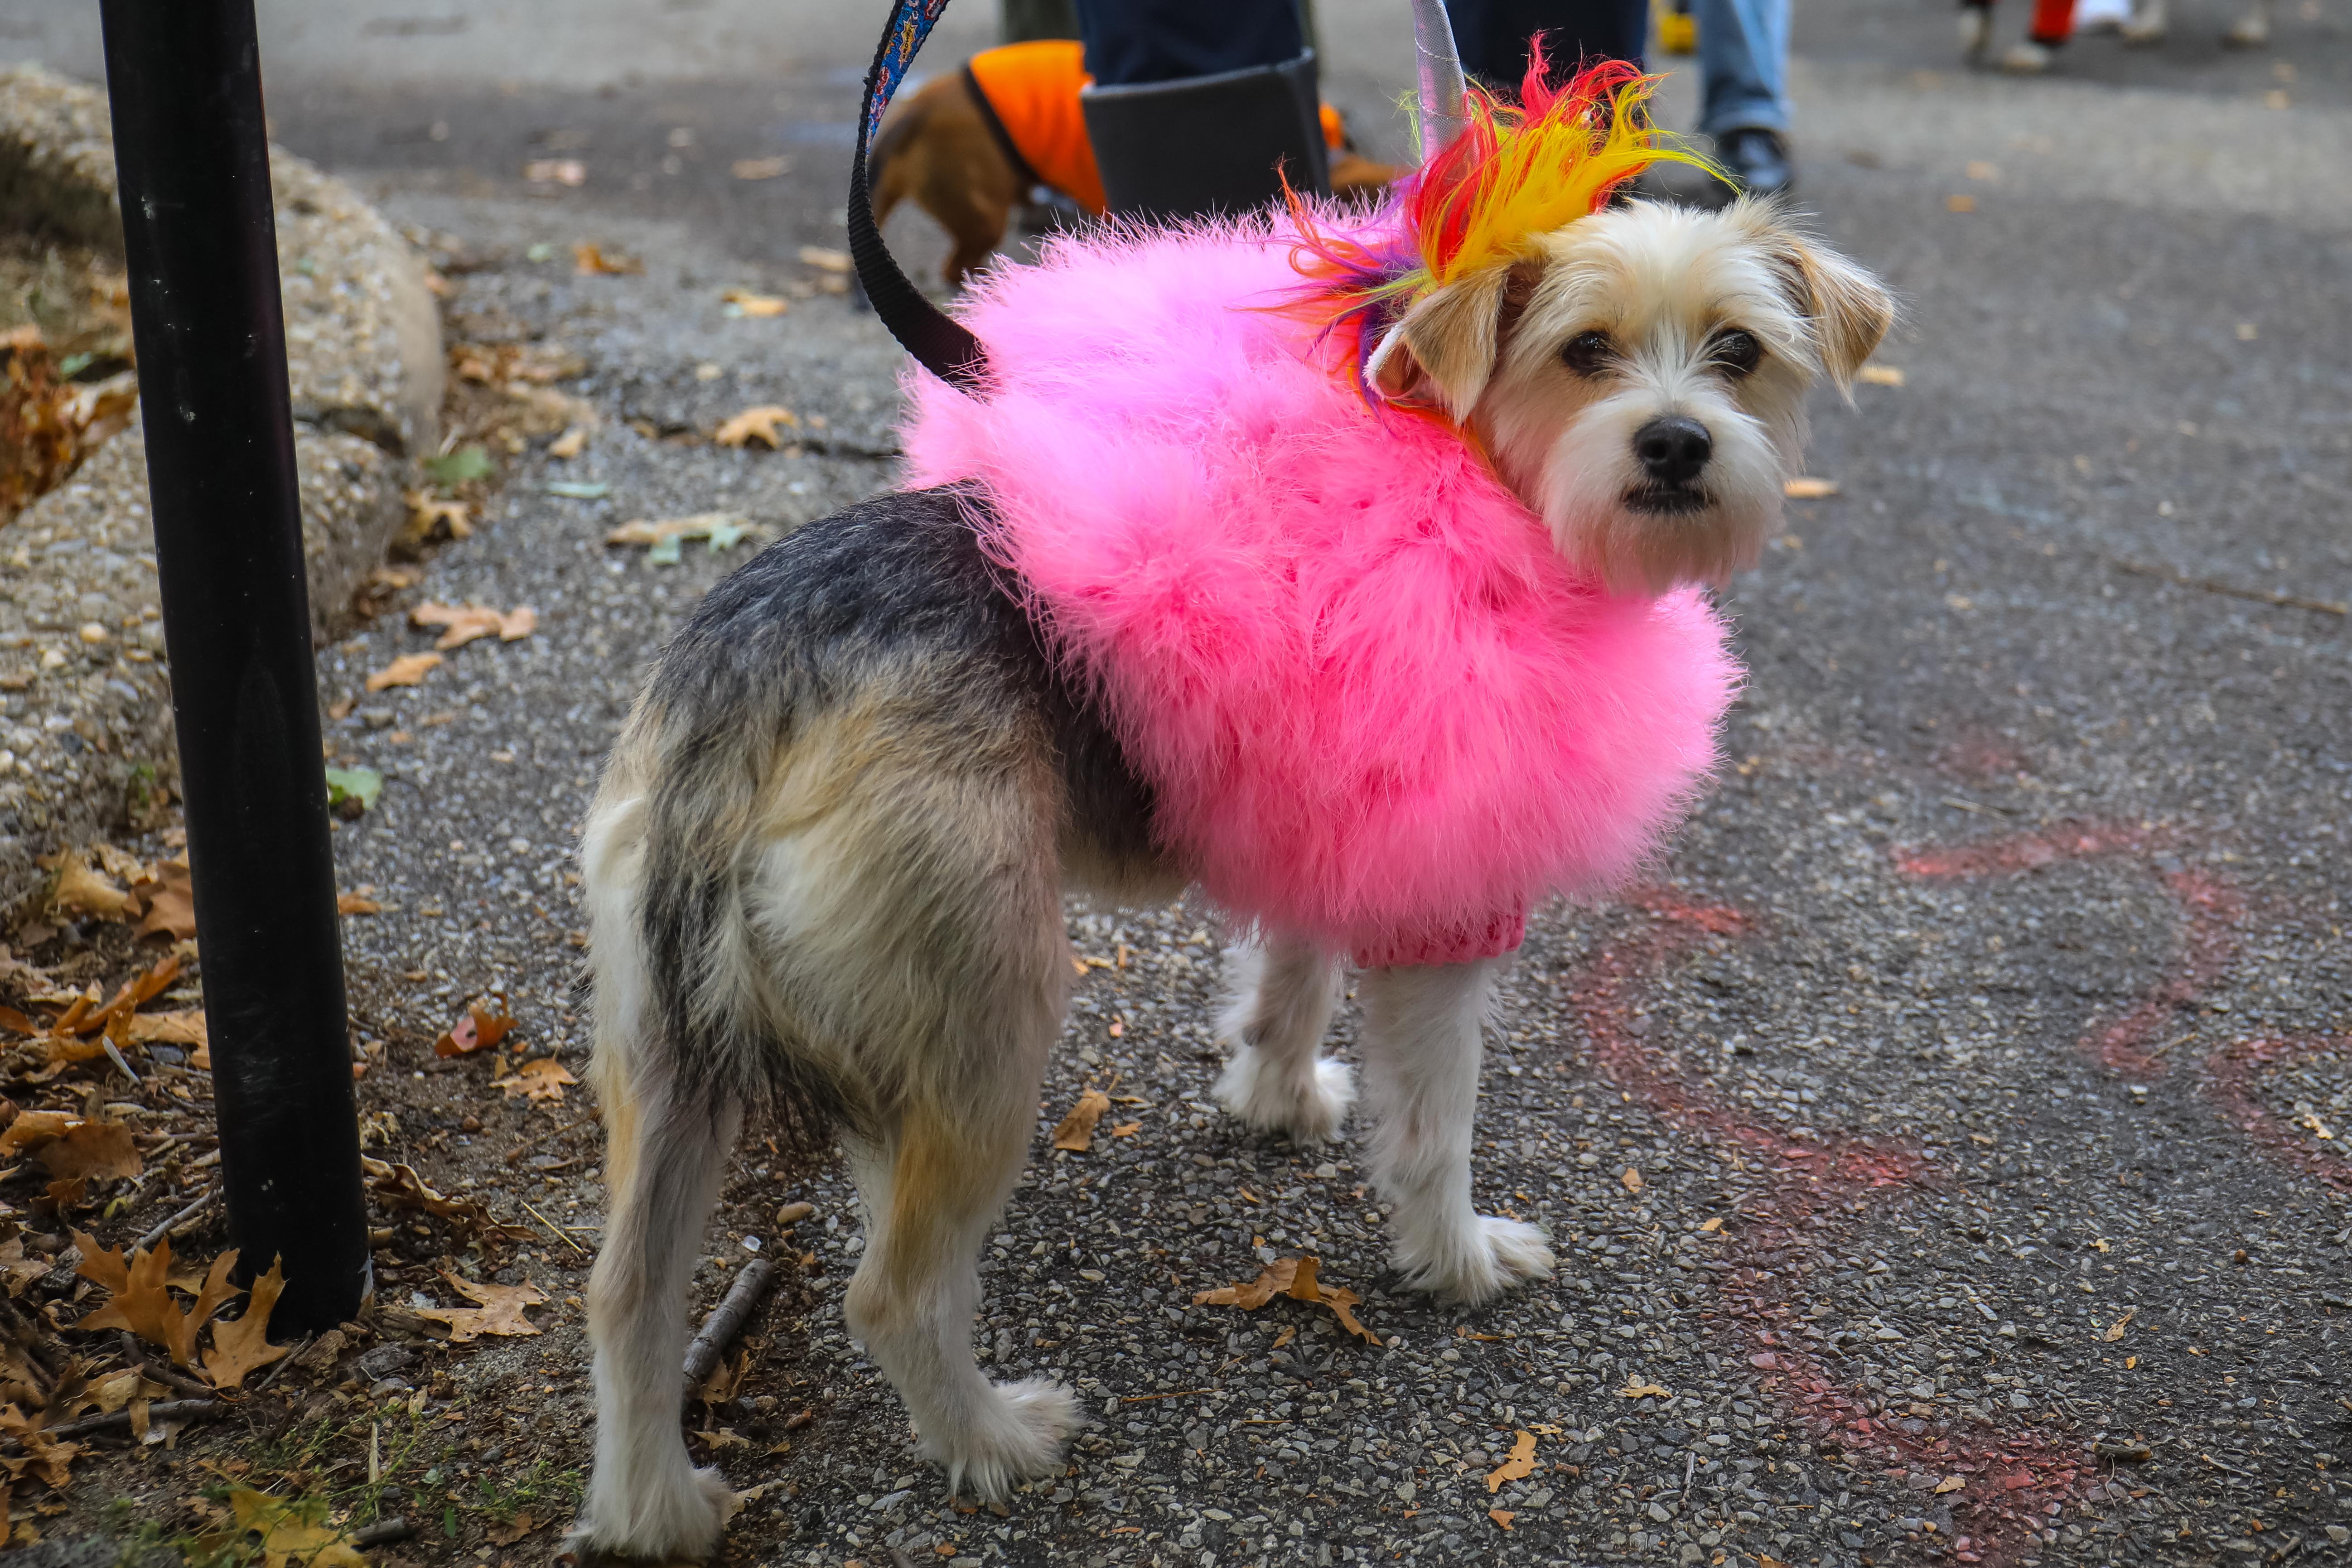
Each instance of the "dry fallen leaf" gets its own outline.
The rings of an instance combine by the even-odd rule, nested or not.
[[[1515,1446],[1509,1456],[1486,1478],[1490,1496],[1509,1481],[1522,1479],[1533,1473],[1536,1468],[1535,1455],[1537,1441],[1533,1432],[1522,1430],[1517,1433]]]
[[[853,268],[854,259],[847,252],[816,246],[802,246],[798,252],[798,258],[804,264],[823,270],[838,274],[846,274]]]
[[[502,1089],[509,1099],[524,1098],[535,1104],[561,1104],[564,1099],[564,1086],[576,1084],[578,1080],[554,1058],[543,1058],[524,1063],[509,1077],[492,1079],[492,1086]]]
[[[621,255],[606,255],[596,242],[581,242],[572,247],[576,274],[583,276],[622,276],[641,275],[645,269],[642,260]]]
[[[388,1209],[424,1212],[459,1222],[484,1239],[513,1241],[530,1240],[538,1234],[526,1226],[499,1222],[478,1198],[452,1199],[428,1186],[410,1164],[390,1164],[362,1156],[362,1166],[369,1188]]]
[[[368,676],[364,683],[366,689],[373,692],[394,687],[413,687],[420,685],[430,672],[445,661],[442,653],[427,651],[399,657],[384,668]]]
[[[472,536],[469,504],[463,501],[439,498],[423,489],[406,491],[404,496],[410,511],[406,533],[408,543],[421,544],[443,539],[462,540]]]
[[[1898,388],[1905,385],[1905,372],[1897,367],[1877,364],[1866,364],[1858,371],[1857,379],[1866,384]]]
[[[1111,1102],[1104,1091],[1090,1088],[1083,1092],[1077,1102],[1054,1131],[1051,1146],[1058,1150],[1078,1152],[1089,1152],[1095,1128],[1100,1118],[1109,1110]]]
[[[517,1020],[506,1011],[505,997],[497,995],[495,1009],[481,999],[468,1003],[467,1013],[436,1040],[436,1056],[443,1058],[469,1054],[499,1045],[517,1026]]]
[[[419,628],[443,627],[445,631],[435,646],[437,650],[451,650],[482,637],[495,636],[507,643],[528,637],[537,627],[537,612],[528,605],[505,613],[486,605],[450,606],[428,601],[410,611],[411,624]]]
[[[1633,1399],[1647,1397],[1672,1398],[1671,1392],[1663,1386],[1653,1384],[1630,1384],[1618,1391],[1620,1396]]]
[[[117,1121],[79,1121],[61,1135],[33,1151],[33,1158],[58,1180],[68,1181],[101,1176],[112,1179],[129,1179],[138,1176],[144,1168],[129,1125]]]
[[[178,1365],[194,1369],[196,1336],[215,1311],[237,1292],[227,1281],[238,1254],[233,1248],[217,1258],[200,1289],[193,1310],[184,1316],[168,1293],[171,1251],[168,1237],[152,1252],[134,1251],[125,1268],[117,1254],[100,1256],[94,1241],[77,1232],[74,1238],[85,1256],[76,1273],[102,1285],[118,1277],[123,1279],[106,1304],[80,1321],[79,1329],[121,1328],[167,1351]]]
[[[383,905],[373,899],[357,893],[344,892],[338,894],[337,906],[339,914],[350,916],[373,916],[382,912]]]
[[[1784,485],[1784,495],[1790,499],[1814,500],[1829,498],[1840,494],[1840,486],[1836,480],[1814,477],[1798,477],[1787,480]]]
[[[1488,1517],[1500,1529],[1507,1532],[1512,1530],[1515,1515],[1512,1511],[1496,1508],[1487,1510]]]
[[[228,1492],[237,1536],[257,1535],[264,1568],[367,1568],[365,1558],[347,1542],[342,1531],[324,1522],[329,1503],[324,1497],[291,1500],[241,1488]]]
[[[269,1271],[254,1280],[247,1310],[236,1321],[214,1324],[211,1347],[204,1356],[204,1374],[219,1389],[238,1389],[247,1374],[289,1354],[296,1346],[269,1344],[267,1334],[268,1321],[284,1285],[280,1260],[274,1260]]]
[[[1710,1217],[1698,1227],[1701,1233],[1713,1234],[1719,1231],[1724,1222],[1723,1217],[1719,1215]]]
[[[482,1336],[536,1336],[541,1331],[523,1316],[526,1308],[546,1302],[548,1297],[532,1283],[511,1287],[473,1282],[446,1272],[442,1276],[455,1291],[479,1304],[476,1307],[450,1309],[432,1308],[417,1310],[417,1316],[442,1322],[448,1328],[450,1343],[464,1343]]]
[[[493,1545],[503,1546],[510,1545],[535,1531],[541,1526],[530,1511],[518,1512],[509,1522],[488,1526],[486,1531],[487,1538]]]
[[[0,1132],[0,1159],[35,1149],[60,1137],[81,1120],[76,1114],[61,1111],[22,1111]]]
[[[2104,1333],[2103,1338],[2105,1342],[2115,1342],[2121,1340],[2137,1313],[2137,1307],[2127,1309]]]
[[[1318,1279],[1319,1262],[1313,1257],[1282,1258],[1265,1267],[1255,1280],[1195,1293],[1193,1305],[1235,1305],[1251,1311],[1280,1295],[1329,1308],[1345,1330],[1377,1346],[1382,1342],[1354,1316],[1351,1309],[1361,1298],[1349,1289],[1322,1284]]]
[[[47,900],[51,908],[68,909],[110,920],[124,920],[138,914],[138,902],[131,893],[117,886],[104,875],[89,867],[85,851],[71,848],[47,858],[58,874]]]
[[[763,295],[739,288],[731,288],[722,292],[722,301],[732,309],[733,313],[748,318],[761,319],[781,316],[789,310],[789,303],[784,298]]]
[[[547,448],[547,454],[550,458],[567,461],[580,457],[584,450],[589,437],[585,426],[574,425],[566,428]]]
[[[1643,1190],[1643,1181],[1638,1170],[1631,1167],[1624,1170],[1621,1178],[1622,1184],[1629,1192],[1638,1194]]]
[[[1131,1121],[1114,1125],[1109,1131],[1114,1138],[1124,1138],[1133,1136],[1139,1132],[1142,1125],[1140,1121]]]
[[[133,1015],[130,1021],[129,1035],[133,1041],[201,1047],[207,1044],[205,1019],[201,1008],[151,1014]]]
[[[1937,1494],[1948,1494],[1963,1489],[1966,1483],[1964,1478],[1956,1475],[1947,1477],[1937,1484],[1933,1490]]]
[[[779,425],[797,429],[801,422],[797,414],[780,405],[761,405],[746,410],[722,423],[714,436],[715,444],[724,447],[741,447],[755,441],[772,450],[782,447],[783,442],[778,432]]]
[[[185,859],[176,859],[156,866],[152,880],[141,882],[135,889],[146,900],[147,913],[134,933],[140,939],[161,933],[177,940],[191,940],[197,934],[194,914],[192,874]]]
[[[710,553],[719,553],[748,538],[765,539],[772,531],[736,513],[711,512],[660,521],[634,520],[610,531],[604,542],[608,545],[650,547],[649,563],[659,565],[677,564],[680,561],[683,542],[693,538],[705,541]]]

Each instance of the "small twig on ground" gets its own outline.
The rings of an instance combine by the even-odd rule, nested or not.
[[[216,1186],[208,1190],[191,1204],[143,1235],[134,1245],[134,1250],[152,1250],[168,1236],[184,1224],[200,1215],[218,1199],[220,1189]]]
[[[576,1253],[585,1256],[586,1249],[583,1247],[560,1227],[550,1221],[526,1200],[518,1197],[518,1202],[543,1226],[562,1243],[569,1247]]]
[[[278,1376],[310,1350],[321,1335],[313,1332],[304,1339],[301,1344],[278,1361],[256,1386],[256,1393],[267,1390]]]
[[[2290,607],[2343,617],[2352,615],[2352,605],[2267,590],[2249,588],[2214,579],[2194,577],[2170,568],[2116,557],[2108,557],[2110,563],[2126,572],[2167,581],[2180,586],[2281,607]]]
[[[710,1373],[774,1279],[775,1266],[772,1260],[761,1256],[746,1264],[718,1307],[710,1313],[687,1352],[683,1366],[685,1381],[690,1390]]]
[[[43,1429],[43,1436],[54,1439],[65,1439],[101,1434],[129,1433],[132,1418],[128,1408],[113,1413],[87,1416]],[[148,1409],[149,1420],[197,1422],[214,1419],[226,1413],[228,1406],[215,1399],[194,1399],[152,1403]],[[0,1438],[0,1447],[22,1448],[13,1438]]]
[[[349,1544],[357,1549],[363,1550],[413,1539],[415,1533],[415,1526],[405,1519],[396,1517],[381,1520],[354,1532],[349,1539]]]
[[[207,1385],[148,1355],[133,1333],[126,1330],[118,1331],[118,1340],[122,1344],[127,1361],[146,1375],[194,1398],[211,1399],[214,1391]]]

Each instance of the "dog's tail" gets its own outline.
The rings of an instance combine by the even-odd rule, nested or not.
[[[751,893],[760,844],[761,784],[783,742],[792,705],[750,689],[750,659],[688,656],[667,658],[624,730],[583,836],[583,882],[596,977],[594,1081],[601,1104],[631,1108],[648,1086],[673,1101],[752,1109],[800,1155],[820,1155],[844,1127],[863,1122],[827,1065],[779,1029],[773,998],[763,997]],[[663,678],[682,668],[695,672],[691,685]]]

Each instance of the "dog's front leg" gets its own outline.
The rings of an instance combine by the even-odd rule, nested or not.
[[[1442,1297],[1475,1304],[1487,1300],[1515,1283],[1550,1272],[1554,1261],[1542,1234],[1532,1225],[1476,1213],[1472,1199],[1470,1162],[1485,1016],[1498,959],[1462,964],[1377,970],[1366,975],[1360,993],[1366,1016],[1362,1047],[1369,1101],[1377,1123],[1370,1145],[1375,1182],[1391,1205],[1392,1261],[1412,1284]]]
[[[710,1554],[735,1505],[732,1490],[718,1469],[693,1468],[680,1434],[684,1355],[688,1342],[687,1294],[694,1262],[740,1121],[738,1107],[697,1102],[659,1083],[635,1103],[633,1114],[614,1118],[614,1140],[634,1139],[635,1149],[615,1149],[607,1157],[627,1174],[620,1188],[587,1292],[597,1414],[594,1470],[574,1540],[584,1555],[699,1561]]]

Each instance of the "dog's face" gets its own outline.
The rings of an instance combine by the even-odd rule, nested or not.
[[[1543,237],[1528,257],[1445,286],[1419,300],[1375,354],[1368,370],[1384,395],[1438,404],[1483,440],[1506,481],[1549,522],[1559,551],[1620,592],[1656,594],[1680,582],[1721,582],[1755,561],[1780,517],[1784,482],[1797,472],[1804,432],[1803,395],[1815,377],[1826,374],[1843,391],[1889,327],[1893,302],[1874,279],[1787,227],[1770,207],[1744,200],[1717,213],[1639,202],[1603,211]]]

